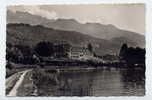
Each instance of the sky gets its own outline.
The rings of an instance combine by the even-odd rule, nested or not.
[[[23,5],[13,6],[9,6],[8,9],[14,12],[19,11],[23,12],[27,12],[34,15],[38,15],[44,17],[48,19],[56,19],[60,18],[71,19],[76,19],[78,22],[83,23],[89,22],[105,24],[112,24],[121,29],[123,29],[143,34],[145,33],[145,5],[143,4],[82,4],[76,5],[73,4],[69,5]]]

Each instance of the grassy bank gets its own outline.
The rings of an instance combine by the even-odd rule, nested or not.
[[[58,76],[58,72],[57,74],[56,70],[48,69],[38,68],[34,68],[36,69],[33,69],[32,73],[32,77],[31,77],[33,81],[34,86],[35,84],[35,89],[37,89],[37,95],[39,96],[43,96],[43,95],[47,96],[48,94],[50,97],[50,92],[53,96],[55,94],[52,94],[56,92],[52,92],[56,90],[60,83],[59,84]],[[48,88],[49,86],[49,90]]]

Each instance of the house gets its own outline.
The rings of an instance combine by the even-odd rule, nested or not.
[[[89,48],[77,46],[72,46],[70,49],[69,57],[74,60],[87,60],[92,58],[93,57],[93,53],[92,53],[87,49]]]

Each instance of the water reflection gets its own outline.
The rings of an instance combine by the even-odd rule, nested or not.
[[[59,93],[56,95],[67,96],[86,96],[90,95],[91,97],[92,93],[92,87],[94,78],[96,75],[96,71],[84,71],[80,72],[70,72],[62,73],[60,77],[64,85],[61,87],[57,93]]]
[[[47,91],[48,95],[54,96],[141,96],[145,94],[145,76],[144,71],[141,70],[143,69],[126,69],[106,68],[102,68],[102,69],[86,71],[87,70],[82,71],[72,72],[62,72],[59,78],[60,82],[60,86],[57,88],[52,91],[54,92]],[[48,91],[49,89],[49,85],[47,89]],[[50,89],[51,91],[53,90],[51,89]],[[53,92],[53,95],[52,94]]]
[[[141,69],[129,69],[125,70],[121,70],[121,78],[123,85],[123,93],[127,95],[144,95],[145,93],[145,71]]]

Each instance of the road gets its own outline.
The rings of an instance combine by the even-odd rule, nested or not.
[[[20,72],[16,74],[17,76],[17,74],[21,74],[19,78],[16,82],[12,89],[10,91],[7,96],[17,96],[19,92],[20,91],[18,91],[21,85],[22,84],[25,77],[27,73],[31,71],[32,70],[25,70],[27,71]],[[9,82],[10,79],[11,81],[11,77],[7,79],[6,81],[6,85],[7,87],[7,83]],[[15,75],[14,75],[14,76],[15,76]]]
[[[6,96],[12,97],[14,96],[23,97],[28,96],[32,96],[47,95],[47,92],[50,91],[52,92],[48,94],[54,95],[53,94],[52,91],[54,91],[58,88],[57,83],[59,86],[59,81],[55,78],[57,78],[56,74],[45,71],[47,70],[41,69],[42,70],[38,69],[30,69],[20,72],[18,72],[11,76],[6,79]],[[46,90],[48,87],[49,85],[49,89],[48,91]],[[33,78],[33,74],[34,76],[36,78]],[[44,80],[46,77],[46,81]],[[37,76],[39,77],[36,77]],[[41,81],[42,80],[44,81]]]

